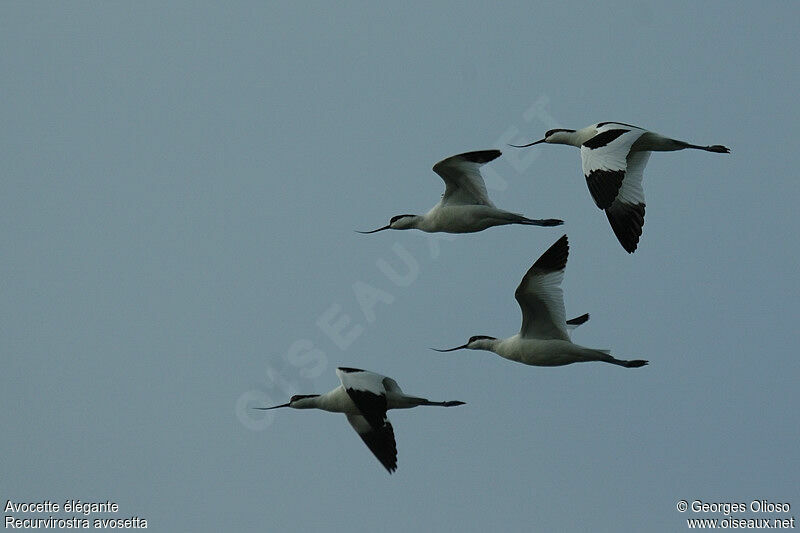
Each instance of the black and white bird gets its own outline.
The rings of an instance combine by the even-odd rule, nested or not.
[[[624,249],[629,253],[635,252],[641,235],[645,213],[645,203],[642,185],[643,172],[652,151],[675,151],[689,148],[718,153],[731,153],[728,148],[721,145],[701,146],[666,137],[629,124],[614,122],[601,122],[579,130],[563,129],[552,129],[546,132],[543,139],[522,146],[510,145],[519,148],[531,146],[541,143],[562,144],[580,147],[583,171],[589,190],[597,206],[604,210],[614,232]]]
[[[588,314],[569,321],[565,321],[565,310],[561,285],[564,275],[569,249],[567,236],[565,234],[549,248],[530,268],[515,291],[515,297],[522,311],[522,324],[519,334],[503,339],[487,336],[472,336],[465,345],[447,349],[435,349],[440,352],[448,352],[463,349],[484,350],[491,351],[504,358],[533,366],[561,366],[578,362],[601,361],[629,368],[641,367],[649,363],[644,360],[619,360],[610,355],[609,351],[584,347],[571,342],[568,330],[588,320]]]
[[[359,233],[372,233],[389,229],[401,230],[408,229],[417,229],[428,232],[467,233],[478,232],[493,226],[512,224],[543,226],[554,226],[563,224],[563,220],[553,219],[535,220],[497,208],[489,199],[484,180],[480,172],[480,167],[502,155],[499,150],[484,150],[464,153],[447,158],[435,164],[432,169],[445,181],[446,188],[441,200],[428,212],[423,215],[402,214],[392,217],[388,225],[371,231],[359,231]]]
[[[437,406],[448,407],[462,405],[466,402],[456,401],[434,402],[423,398],[405,395],[395,380],[379,374],[355,368],[341,367],[335,371],[341,382],[340,386],[322,395],[293,395],[288,403],[271,407],[255,408],[261,410],[267,410],[285,407],[297,409],[316,409],[345,414],[350,424],[385,468],[391,473],[397,469],[397,451],[393,428],[385,413],[390,409],[402,409],[420,406]]]

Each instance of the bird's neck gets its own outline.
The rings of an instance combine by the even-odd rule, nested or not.
[[[419,215],[409,215],[404,217],[396,222],[392,229],[396,229],[401,230],[419,228],[424,221],[424,217]]]
[[[481,339],[474,341],[470,344],[469,348],[479,350],[483,350],[495,352],[502,339]]]
[[[330,412],[345,413],[351,412],[355,409],[355,405],[344,387],[340,385],[334,389],[311,399],[306,408],[314,408]]]
[[[320,407],[320,395],[314,395],[294,401],[291,405],[292,408],[297,409],[311,409]]]
[[[594,126],[590,126],[573,132],[558,132],[552,135],[548,138],[547,142],[554,144],[563,144],[578,147],[596,135],[596,129]]]
[[[511,337],[503,339],[489,339],[477,341],[474,345],[480,343],[480,349],[492,352],[501,357],[514,361],[521,361],[522,352],[521,349],[525,341],[518,334]]]

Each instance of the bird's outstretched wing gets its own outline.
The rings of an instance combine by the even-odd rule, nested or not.
[[[493,207],[494,205],[489,198],[483,177],[480,172],[481,166],[495,159],[501,155],[500,150],[484,150],[464,153],[446,158],[434,165],[433,169],[445,182],[446,188],[441,201],[441,205],[483,205]]]
[[[515,292],[515,297],[521,308],[522,316],[521,337],[531,339],[554,339],[569,340],[561,285],[564,275],[569,249],[567,236],[564,235],[539,257],[526,273]]]
[[[396,382],[382,375],[358,369],[346,367],[340,367],[335,371],[345,390],[358,409],[361,414],[348,414],[347,419],[368,447],[390,473],[396,469],[396,461],[397,453],[393,430],[386,414],[387,410],[386,387],[383,381],[388,380],[396,386]]]
[[[580,148],[583,170],[589,190],[597,206],[602,209],[608,209],[617,197],[623,184],[628,166],[628,155],[633,144],[647,131],[637,127],[619,123],[607,122],[596,125],[597,134],[582,144]]]

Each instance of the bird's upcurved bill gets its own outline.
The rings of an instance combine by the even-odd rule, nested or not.
[[[468,344],[467,344],[448,349],[442,349],[430,348],[433,350],[439,352],[450,352],[458,350],[467,348]]]
[[[370,234],[384,230],[391,229],[391,225],[387,225],[385,226],[374,230],[368,231],[364,231],[354,230],[358,233],[363,234]]]
[[[291,403],[287,403],[285,404],[269,407],[254,407],[254,409],[259,410],[268,410],[285,407],[289,407]]]
[[[541,140],[536,141],[529,144],[523,145],[517,145],[509,144],[508,146],[519,148],[522,148],[532,146],[540,143],[545,142],[545,139],[541,139]]]

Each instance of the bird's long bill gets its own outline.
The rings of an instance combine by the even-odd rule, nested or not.
[[[370,234],[384,230],[390,229],[392,225],[387,225],[385,226],[374,230],[368,231],[360,231],[356,230],[357,233],[366,234]]]
[[[433,350],[439,352],[450,352],[458,350],[467,348],[467,344],[448,349],[442,349],[430,348]]]
[[[285,404],[269,407],[256,407],[253,409],[260,410],[268,410],[285,407],[289,407],[291,403],[287,403]]]
[[[545,139],[543,139],[524,145],[517,145],[509,144],[509,146],[519,148],[529,147],[537,144],[545,142]]]

